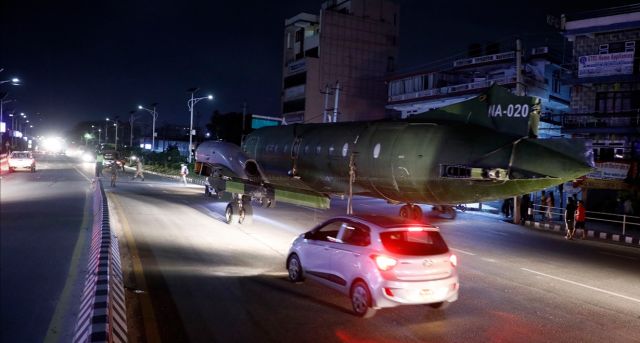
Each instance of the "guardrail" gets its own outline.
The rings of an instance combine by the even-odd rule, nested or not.
[[[111,232],[108,204],[100,179],[94,179],[92,185],[94,192],[93,211],[94,211],[91,243],[88,266],[79,314],[77,319],[73,342],[127,342],[127,328],[125,299],[118,243],[118,238]]]
[[[612,230],[621,230],[621,235],[626,235],[628,227],[633,227],[640,228],[640,217],[623,214],[619,214],[593,211],[586,211],[586,221],[591,222],[597,222],[608,223]],[[564,214],[565,209],[558,207],[551,207],[551,221],[555,218],[564,222],[565,221]],[[546,211],[547,207],[542,205],[534,204],[532,209],[532,213],[530,213],[534,218],[536,214],[541,215],[543,219],[546,218]]]

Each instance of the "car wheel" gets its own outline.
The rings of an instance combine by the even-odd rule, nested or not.
[[[299,258],[296,254],[292,254],[289,258],[287,262],[288,277],[291,282],[301,282],[304,280],[302,268]]]
[[[407,205],[402,205],[399,211],[399,216],[403,218],[407,218],[407,219],[411,218],[411,206]]]
[[[365,318],[369,318],[375,315],[376,310],[370,306],[372,302],[370,291],[365,283],[361,281],[357,281],[352,287],[350,294],[351,294],[351,299],[352,307],[354,312],[357,316]]]
[[[435,309],[438,309],[443,310],[449,307],[451,303],[447,301],[445,302],[440,302],[428,304],[431,307]]]

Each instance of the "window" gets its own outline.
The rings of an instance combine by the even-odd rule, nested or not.
[[[560,71],[558,70],[554,71],[553,70],[551,84],[552,92],[556,93],[560,93]]]
[[[640,108],[640,91],[634,91],[632,92],[602,92],[596,94],[596,112],[603,113],[614,113],[630,111]]]
[[[414,256],[435,255],[442,254],[450,251],[438,231],[424,231],[392,231],[380,233],[380,237],[383,245],[390,253]]]
[[[380,143],[377,143],[374,148],[373,152],[373,156],[376,160],[378,158],[381,150],[381,146]]]
[[[343,223],[340,221],[333,221],[318,229],[312,232],[309,238],[310,239],[318,241],[324,241],[337,242],[337,236],[341,227]]]
[[[368,246],[370,243],[370,233],[369,228],[360,224],[354,223],[345,225],[342,236],[342,242],[348,244],[358,246]]]

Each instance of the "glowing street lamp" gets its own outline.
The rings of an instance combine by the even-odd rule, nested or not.
[[[190,128],[189,135],[188,158],[188,163],[192,163],[192,137],[194,133],[193,126],[193,108],[195,104],[201,100],[206,99],[213,100],[213,95],[209,95],[204,97],[194,98],[194,95],[197,90],[195,87],[194,89],[190,89],[191,93],[191,99],[188,100],[188,106],[190,113]]]
[[[140,105],[138,107],[139,110],[144,110],[148,112],[152,115],[153,120],[152,121],[152,151],[155,151],[155,138],[156,134],[155,129],[155,125],[158,114],[156,111],[156,107],[157,103],[155,103],[150,105],[154,108],[153,109],[149,109],[144,107]]]
[[[108,123],[110,119],[107,116],[105,126],[105,143],[108,143],[108,127],[109,123]]]

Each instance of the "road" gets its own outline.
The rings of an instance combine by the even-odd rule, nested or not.
[[[38,170],[34,173],[20,172],[2,175],[0,185],[0,342],[71,342],[86,266],[86,251],[92,219],[92,195],[88,193],[90,184],[82,165],[76,166],[75,162],[65,157],[36,156]]]
[[[350,304],[346,297],[312,283],[292,284],[287,281],[284,265],[286,253],[293,238],[333,214],[344,213],[345,200],[332,200],[332,211],[319,211],[280,204],[274,209],[255,209],[255,219],[252,225],[228,225],[223,222],[224,202],[204,198],[201,186],[183,186],[174,181],[148,175],[144,182],[121,179],[115,188],[106,187],[113,225],[120,239],[127,296],[130,342],[444,342],[639,342],[640,335],[640,251],[636,248],[586,241],[566,241],[561,236],[532,230],[504,222],[494,216],[468,212],[460,215],[455,221],[431,219],[440,227],[446,240],[459,257],[460,299],[442,312],[423,306],[383,309],[373,319],[360,319],[350,314]],[[355,212],[396,214],[399,207],[368,199],[356,199]]]

